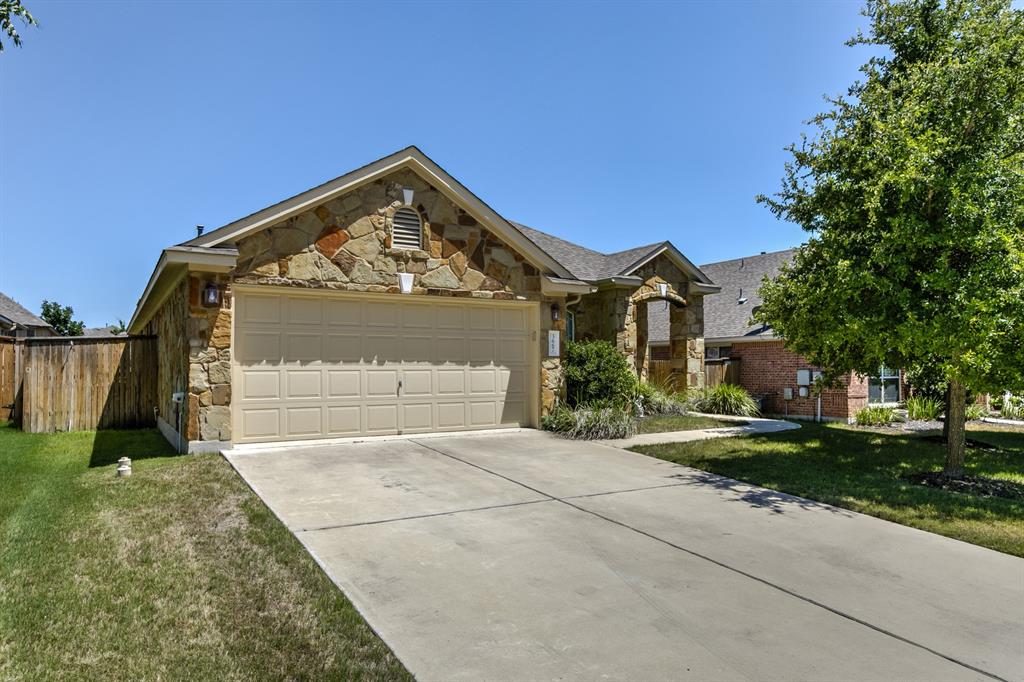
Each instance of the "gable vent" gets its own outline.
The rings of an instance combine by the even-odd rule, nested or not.
[[[415,249],[421,249],[422,225],[420,216],[415,210],[408,208],[401,208],[395,212],[392,221],[392,244],[394,248]]]

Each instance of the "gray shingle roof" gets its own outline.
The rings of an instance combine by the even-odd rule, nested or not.
[[[749,324],[753,309],[761,303],[758,290],[765,276],[773,278],[777,275],[782,264],[792,259],[795,249],[762,254],[703,265],[699,268],[721,287],[721,293],[704,296],[704,324],[706,341],[721,338],[771,335],[771,330],[759,324]],[[668,311],[663,302],[655,301],[648,305],[648,329],[649,341],[653,343],[666,342],[669,337]],[[741,297],[747,300],[739,304]]]
[[[47,323],[39,317],[28,310],[9,297],[0,292],[0,316],[8,319],[24,327],[50,327]]]
[[[513,223],[523,234],[572,273],[576,278],[587,281],[596,281],[622,274],[625,269],[664,244],[663,242],[637,247],[609,254],[601,253],[518,223]]]

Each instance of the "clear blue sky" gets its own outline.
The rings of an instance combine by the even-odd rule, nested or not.
[[[0,289],[37,313],[44,297],[71,305],[88,326],[129,319],[161,249],[191,237],[198,222],[211,229],[414,143],[503,215],[602,251],[670,239],[698,264],[797,245],[804,237],[798,227],[779,222],[752,197],[777,190],[786,156],[781,149],[798,138],[803,121],[823,108],[822,95],[845,91],[867,54],[842,43],[865,23],[855,2],[631,3],[207,3],[53,2],[25,0],[41,27],[23,30],[23,49],[8,48],[0,57]]]

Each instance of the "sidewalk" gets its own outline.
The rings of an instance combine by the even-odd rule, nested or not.
[[[628,438],[597,441],[604,444],[623,449],[635,446],[656,444],[685,442],[760,433],[769,433],[801,428],[799,424],[783,420],[773,419],[692,413],[698,416],[705,416],[724,421],[747,422],[740,426],[657,433],[641,434]]]

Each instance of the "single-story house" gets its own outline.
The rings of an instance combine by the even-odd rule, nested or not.
[[[411,147],[163,251],[129,322],[129,334],[158,337],[158,425],[171,442],[193,451],[250,443],[525,426],[535,428],[563,391],[560,360],[567,333],[612,341],[642,376],[648,365],[646,303],[657,299],[670,303],[668,345],[676,373],[689,385],[700,385],[704,377],[703,298],[719,288],[669,241],[611,254],[601,254],[505,219],[415,147]]]
[[[700,269],[721,287],[721,294],[707,298],[704,304],[706,361],[709,365],[722,364],[725,375],[762,401],[763,412],[769,414],[828,420],[851,421],[858,410],[870,404],[894,405],[902,399],[903,388],[900,371],[882,368],[877,376],[865,377],[852,373],[841,378],[839,387],[822,390],[819,402],[810,385],[818,369],[803,357],[786,349],[784,340],[774,334],[770,327],[752,321],[752,314],[761,302],[758,292],[764,277],[774,278],[782,265],[793,257],[795,248],[702,265]],[[659,359],[667,355],[668,319],[663,306],[654,304],[649,312],[652,356]]]
[[[0,336],[21,338],[32,337],[43,337],[54,336],[57,334],[48,323],[22,306],[14,300],[0,292]]]

